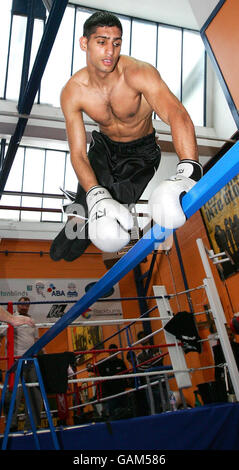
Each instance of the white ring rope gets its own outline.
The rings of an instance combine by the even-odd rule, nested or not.
[[[122,323],[147,321],[162,320],[168,320],[171,318],[167,317],[162,317],[158,316],[156,317],[152,317],[146,318],[142,317],[132,318],[123,318],[108,320],[85,320],[74,322],[70,325],[74,326],[78,326],[97,325],[97,326],[104,325],[117,324]],[[40,328],[41,327],[51,327],[56,323],[50,322],[45,322],[41,323],[36,323],[35,326]],[[210,310],[212,309],[208,309],[203,311],[192,313],[192,315],[200,315],[205,314],[212,311]],[[5,330],[9,326],[5,323],[1,323],[0,321],[0,328]],[[21,327],[25,327],[28,325],[21,325]]]
[[[119,354],[121,352],[120,350],[111,355],[107,357],[106,357],[99,361],[94,363],[96,366]],[[161,328],[159,329],[147,336],[143,338],[143,340],[147,339],[153,336],[159,332],[163,330],[163,328]],[[73,375],[77,375],[85,371],[88,371],[87,368],[83,368],[85,369],[80,369],[82,370],[74,373],[75,374],[69,375],[72,377]],[[142,340],[139,340],[134,343],[133,342],[130,348],[129,346],[129,352],[131,349],[131,347],[135,346],[140,343],[141,343]],[[86,351],[85,354],[90,354],[90,350],[88,351]],[[127,350],[126,348],[123,349]],[[155,347],[157,347],[156,345]]]
[[[135,377],[139,377],[159,375],[169,375],[169,374],[173,375],[176,373],[186,373],[184,372],[190,373],[201,370],[211,369],[217,367],[214,365],[209,366],[205,366],[197,368],[193,368],[177,369],[164,370],[160,371],[144,372],[117,375],[109,376],[86,377],[80,379],[76,379],[68,380],[68,383],[89,382],[95,382],[111,380],[124,379],[130,379]],[[29,387],[34,387],[39,386],[39,382],[34,382],[30,383],[24,383]],[[19,382],[18,387],[22,386]],[[0,388],[3,388],[3,385],[1,385]]]

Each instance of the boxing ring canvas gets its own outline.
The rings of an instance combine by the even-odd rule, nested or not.
[[[116,430],[114,436],[104,422],[78,428],[75,445],[73,435],[67,443],[68,429],[63,433],[57,429],[61,449],[75,449],[117,449],[121,448],[136,449],[239,449],[239,436],[238,432],[239,420],[239,404],[224,404],[217,407],[203,407],[167,413],[147,417],[130,419],[110,423],[111,428]],[[31,358],[101,297],[105,294],[125,275],[139,263],[173,232],[155,224],[152,229],[143,236],[130,251],[113,266],[99,281],[94,284],[72,308],[46,332],[35,344],[24,353],[22,360]],[[214,195],[229,181],[239,173],[239,142],[237,142],[203,177],[184,197],[182,203],[185,214],[189,218],[209,199]],[[92,444],[85,442],[86,430],[93,433]],[[218,319],[219,333],[223,333],[223,318]],[[52,444],[47,443],[41,442],[41,449]],[[28,436],[24,436],[24,446],[27,445]],[[40,432],[38,438],[42,440],[44,433]],[[14,438],[14,446],[17,445],[18,437]],[[212,422],[210,433],[209,416]],[[236,389],[236,396],[239,396],[239,389]],[[230,434],[230,441],[224,437]],[[235,360],[231,358],[228,351],[228,356],[231,361]],[[182,435],[182,427],[186,430]],[[9,370],[15,370],[15,365]],[[172,439],[172,429],[174,434],[174,439]],[[237,378],[233,382],[237,385]]]
[[[155,415],[115,421],[108,423],[92,423],[87,425],[58,429],[56,433],[61,450],[80,450],[84,451],[89,450],[111,450],[119,452],[121,450],[182,450],[239,450],[239,404],[226,404],[211,405]],[[9,436],[8,450],[34,450],[34,442],[32,434]],[[49,430],[38,432],[41,450],[53,450],[52,441]]]

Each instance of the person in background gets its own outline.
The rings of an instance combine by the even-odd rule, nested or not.
[[[160,357],[161,351],[159,348],[148,348],[143,350],[137,354],[137,361],[139,365],[138,372],[144,372],[151,371],[153,367],[158,367],[163,365],[163,359],[164,358]],[[159,390],[159,386],[157,384],[151,387],[153,395],[155,410],[157,412],[162,412],[161,399]],[[137,335],[137,340],[141,340],[140,344],[145,347],[146,346],[150,346],[150,342],[149,339],[144,339],[145,335],[144,331],[139,331]],[[157,381],[160,377],[154,376],[149,377],[149,383]],[[149,405],[150,407],[150,395],[147,389],[147,394]],[[141,381],[145,383],[146,379],[141,378]]]
[[[117,350],[118,348],[116,344],[110,344],[109,348],[110,352],[109,354],[110,358],[105,361],[96,365],[96,369],[97,375],[102,376],[110,376],[117,375],[121,373],[126,373],[126,365],[124,361],[116,356],[112,356]],[[121,415],[122,416],[128,408],[128,404],[127,395],[124,395],[112,398],[107,401],[102,402],[103,406],[103,412],[106,418],[110,418],[114,419]],[[126,379],[115,379],[102,381],[99,385],[99,389],[101,397],[104,398],[110,396],[115,395],[126,390],[128,384]]]
[[[18,302],[17,309],[13,314],[13,318],[17,319],[18,325],[20,316],[23,320],[21,325],[14,329],[14,357],[17,358],[21,357],[35,342],[38,338],[38,330],[35,325],[29,314],[30,303],[30,299],[24,296],[19,298]],[[40,427],[40,418],[42,403],[41,393],[38,386],[28,387],[27,386],[33,417],[36,427]],[[18,429],[18,417],[21,407],[21,402],[24,394],[21,386],[19,386],[17,392],[15,407],[12,418],[10,431],[14,431]],[[23,377],[26,383],[33,383],[38,382],[34,364],[29,362],[27,365],[23,367]],[[25,429],[31,429],[30,420],[25,403],[26,420],[25,421]]]
[[[226,329],[228,334],[229,339],[235,359],[238,369],[239,371],[239,343],[236,342],[234,333],[233,332],[229,326],[230,325],[226,325]],[[214,358],[215,366],[219,366],[221,364],[225,364],[226,361],[224,355],[221,344],[219,338],[216,345],[212,347],[213,351],[213,354]],[[221,382],[225,383],[225,372],[224,367],[215,367],[215,381],[217,382]],[[234,393],[233,387],[231,381],[229,374],[228,375],[228,379],[229,393],[232,394]]]
[[[142,351],[138,353],[137,358],[137,360],[139,364],[150,360],[145,366],[143,364],[141,367],[141,371],[143,368],[147,369],[154,366],[159,366],[163,365],[163,358],[157,356],[161,354],[161,350],[158,348],[149,348],[147,349],[142,349]],[[137,335],[137,340],[141,340],[140,344],[145,347],[146,345],[150,346],[150,342],[149,339],[144,339],[145,335],[144,331],[140,331]]]
[[[145,416],[151,414],[147,402],[147,397],[145,389],[139,389],[137,388],[144,384],[144,380],[140,377],[135,377],[130,379],[128,379],[128,383],[129,387],[135,388],[135,391],[130,393],[129,395],[130,407],[133,411],[133,416]],[[139,372],[137,366],[137,360],[135,352],[131,350],[127,352],[127,357],[126,355],[127,360],[130,364],[130,368],[132,368],[129,373],[129,378],[131,373],[135,373]]]

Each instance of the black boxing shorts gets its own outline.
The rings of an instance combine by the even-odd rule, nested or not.
[[[108,189],[113,198],[123,204],[131,204],[137,202],[145,189],[147,185],[154,175],[159,165],[161,157],[161,151],[159,146],[156,142],[154,130],[151,134],[130,142],[119,142],[113,141],[103,133],[96,131],[92,131],[92,139],[88,153],[88,158],[100,185]],[[86,226],[86,232],[83,240],[65,240],[65,235],[63,235],[64,228],[53,242],[50,252],[52,259],[57,260],[63,258],[68,261],[78,258],[89,244],[88,235]],[[77,192],[75,202],[84,208],[84,215],[88,216],[85,190],[78,184]],[[68,252],[73,249],[73,245],[75,245],[75,255]],[[81,246],[83,251],[81,252]]]
[[[100,185],[108,189],[113,198],[122,203],[136,203],[142,194],[148,183],[152,178],[159,165],[161,157],[160,147],[156,143],[154,130],[151,134],[136,140],[129,142],[122,143],[113,141],[101,132],[93,131],[88,157]]]

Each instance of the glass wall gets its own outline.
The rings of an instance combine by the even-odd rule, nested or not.
[[[122,53],[150,63],[156,67],[171,90],[183,103],[190,114],[195,125],[207,125],[204,121],[205,55],[204,47],[199,33],[179,27],[168,26],[144,20],[118,15],[123,25],[123,36]],[[85,53],[80,50],[79,39],[83,32],[83,25],[86,19],[91,15],[94,10],[87,9],[68,4],[42,79],[39,98],[40,103],[59,107],[61,89],[73,73],[86,65]],[[26,27],[26,17],[13,15],[11,21],[11,0],[5,0],[1,6],[0,27],[0,97],[12,100],[18,99],[21,76]],[[35,20],[31,59],[32,66],[44,28],[43,20]]]
[[[0,206],[9,206],[29,208],[29,210],[17,210],[1,209],[0,214],[0,219],[6,219],[26,221],[52,221],[61,222],[64,218],[61,210],[63,199],[59,198],[47,197],[61,194],[60,187],[76,192],[77,188],[77,179],[70,161],[70,156],[68,152],[48,149],[20,146],[17,153],[5,187],[5,192],[21,192],[23,195],[3,195],[0,201]],[[44,208],[43,212],[30,210],[30,208]],[[46,209],[54,209],[60,210],[58,212],[47,211]]]
[[[74,30],[75,10],[73,7],[69,6],[66,10],[49,58],[41,83],[40,99],[40,103],[49,104],[58,107],[60,106],[60,93],[62,88],[69,78],[70,78],[72,69],[72,61],[73,43],[74,39],[73,34]]]
[[[205,73],[204,70],[205,66],[204,62],[205,52],[201,38],[197,33],[190,31],[183,31],[183,47],[182,74],[182,101],[189,113],[194,123],[203,126],[204,124],[204,77]]]
[[[182,63],[181,59],[182,49],[182,30],[178,28],[174,28],[162,26],[159,26],[158,31],[158,39],[157,62],[157,67],[160,73],[162,78],[167,84],[170,89],[175,95],[181,101],[181,79]]]
[[[156,66],[156,54],[157,32],[157,25],[153,23],[137,20],[133,20],[132,23],[131,51],[131,56],[143,61],[145,61],[155,66]],[[144,39],[147,38],[147,40]]]
[[[0,27],[0,97],[5,97],[5,90],[6,76],[8,61],[8,53],[9,39],[11,28],[11,0],[6,0],[3,2],[1,2]]]
[[[195,125],[207,125],[204,121],[205,109],[204,95],[205,83],[205,53],[203,43],[199,33],[191,30],[125,16],[118,15],[123,25],[123,40],[121,53],[150,63],[158,69],[163,79],[172,91],[185,106],[192,118]],[[60,194],[59,185],[72,191],[76,191],[77,179],[70,162],[69,153],[62,151],[20,146],[18,150],[5,190],[32,193],[32,196],[3,196],[0,205],[31,207],[48,209],[53,208],[60,209],[62,200],[58,199],[39,197],[33,194]],[[70,4],[67,7],[46,68],[36,100],[40,104],[46,104],[59,107],[61,89],[73,73],[86,65],[85,53],[80,50],[79,39],[83,32],[84,21],[95,11]],[[0,31],[0,98],[17,101],[20,87],[27,20],[26,16],[11,15],[12,0],[5,0],[1,2]],[[62,221],[62,213],[32,211],[21,211],[13,210],[0,210],[0,217],[16,220]],[[35,19],[31,53],[30,71],[34,61],[44,29],[44,20]]]
[[[6,89],[6,96],[12,99],[17,101],[19,94],[21,79],[21,75],[24,49],[26,26],[27,23],[26,18],[19,16],[14,16],[12,22],[11,38],[9,54],[9,58],[7,74]]]

